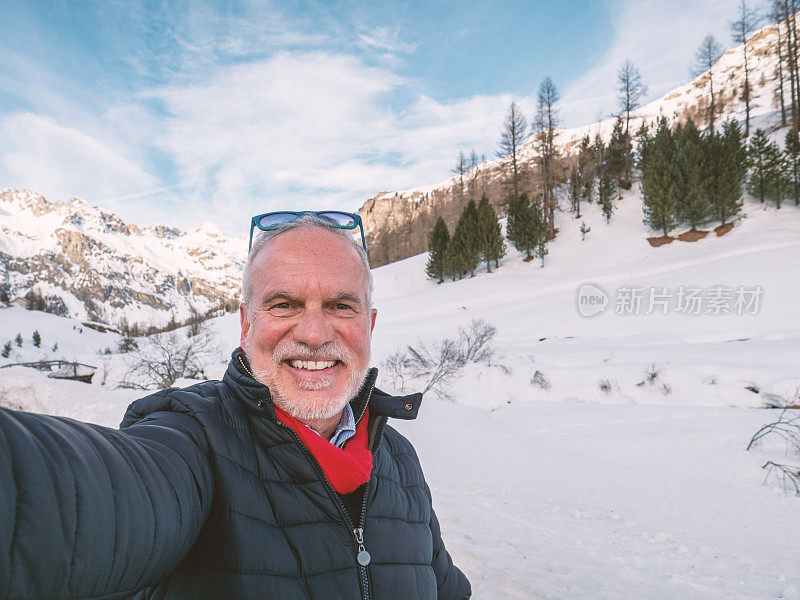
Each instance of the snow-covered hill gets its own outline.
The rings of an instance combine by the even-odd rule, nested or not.
[[[452,230],[465,201],[460,193],[459,175],[434,183],[424,183],[405,190],[385,190],[366,200],[358,212],[364,220],[374,265],[380,265],[421,252],[427,248],[427,236],[439,216],[443,217]],[[781,125],[780,103],[776,78],[778,25],[769,25],[752,34],[746,42],[751,93],[750,131],[760,128],[770,131]],[[652,126],[662,115],[672,122],[693,118],[702,128],[708,125],[709,72],[706,72],[632,112],[630,126],[634,133],[644,123]],[[744,43],[726,51],[711,69],[715,93],[716,121],[717,125],[733,117],[744,125],[745,107],[742,94],[744,87]],[[508,181],[510,166],[508,159],[495,158],[483,161],[467,179],[477,176],[475,183],[478,195],[485,192],[501,213],[505,208],[503,198],[508,192],[503,182]],[[592,140],[597,134],[608,142],[616,117],[610,116],[599,122],[572,128],[556,129],[556,143],[564,157],[576,154],[582,138],[587,134]],[[536,169],[535,139],[530,139],[521,147],[519,159],[524,169]],[[538,193],[538,177],[528,177],[529,193]],[[785,101],[789,104],[789,92],[785,91]],[[565,178],[570,171],[567,167],[562,173]],[[784,22],[781,26],[785,37],[786,27]]]
[[[124,320],[130,325],[164,325],[174,318],[179,321],[237,301],[240,289],[240,279],[246,247],[243,239],[226,239],[213,224],[205,224],[189,232],[159,225],[143,228],[123,223],[120,219],[78,198],[62,203],[49,202],[36,193],[25,190],[6,190],[0,193],[0,291],[5,291],[12,300],[21,299],[32,290],[45,297],[49,312],[118,325]]]
[[[566,213],[556,213],[560,231],[543,268],[511,251],[496,271],[439,286],[424,276],[424,254],[374,270],[377,314],[372,363],[378,365],[398,347],[450,337],[477,317],[497,327],[493,365],[471,364],[451,383],[452,401],[428,393],[417,421],[395,425],[414,442],[426,470],[449,550],[473,581],[476,598],[631,598],[754,599],[799,597],[800,578],[795,555],[800,529],[799,500],[780,493],[773,479],[765,483],[761,467],[768,458],[800,464],[781,444],[745,452],[750,435],[778,412],[756,409],[766,403],[792,399],[800,380],[800,325],[796,311],[800,282],[795,266],[800,260],[800,209],[790,205],[778,210],[748,200],[744,218],[725,236],[652,248],[646,243],[639,196],[633,191],[621,200],[609,226],[595,205],[583,207],[584,221],[592,227],[585,241],[580,241],[579,222]],[[92,385],[46,379],[42,373],[19,367],[0,369],[0,396],[34,409],[116,426],[128,402],[144,392],[114,389],[113,383],[126,356],[102,354],[106,347],[115,348],[119,336],[82,329],[77,321],[12,307],[0,311],[0,345],[20,332],[24,340],[9,361],[59,356],[101,366],[108,360],[106,386],[98,375]],[[739,314],[711,314],[706,292],[719,287],[761,289],[759,306]],[[231,315],[208,321],[224,349],[207,365],[210,376],[221,376],[229,352],[238,342],[238,317]],[[578,289],[589,281],[609,294],[609,308],[595,317],[582,317],[577,306]],[[644,290],[640,314],[617,314],[617,296],[621,289]],[[701,288],[700,315],[677,311],[679,289]],[[664,315],[660,308],[647,315],[651,290],[673,294]],[[31,346],[32,329],[40,330],[43,350]],[[644,374],[655,363],[658,374],[650,384]],[[389,389],[394,383],[382,375],[381,385]]]

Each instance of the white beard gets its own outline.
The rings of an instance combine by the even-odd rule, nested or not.
[[[255,367],[251,359],[252,327],[245,338],[245,353],[248,358],[255,379],[269,388],[274,404],[295,418],[307,425],[313,422],[325,421],[341,414],[342,410],[357,394],[368,372],[369,354],[365,366],[360,372],[352,367],[352,359],[349,352],[331,343],[315,348],[297,342],[291,341],[275,348],[269,364],[261,369]],[[350,372],[344,392],[338,396],[330,394],[315,394],[313,398],[303,397],[290,397],[278,382],[277,373],[278,365],[286,359],[300,354],[311,359],[335,358],[344,364]],[[317,392],[331,386],[333,380],[322,377],[316,380],[300,382],[300,386],[308,391]]]

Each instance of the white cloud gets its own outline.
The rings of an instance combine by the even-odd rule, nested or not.
[[[630,59],[638,66],[649,89],[646,101],[657,98],[688,80],[695,53],[705,35],[712,32],[726,49],[732,45],[727,22],[735,19],[738,0],[681,0],[666,2],[656,2],[652,0],[618,0],[612,8],[613,37],[608,49],[585,74],[566,88],[563,95],[562,116],[567,126],[579,126],[593,122],[600,110],[606,118],[617,111],[616,86],[617,71],[625,59]]]
[[[161,102],[169,114],[155,143],[177,164],[178,176],[185,189],[193,188],[198,201],[211,202],[207,209],[222,227],[233,231],[254,212],[276,208],[339,207],[355,209],[368,197],[383,189],[398,189],[445,179],[458,148],[485,147],[488,139],[492,145],[509,98],[480,96],[446,104],[419,95],[405,111],[392,108],[392,95],[413,92],[413,82],[403,79],[387,68],[368,66],[358,57],[324,52],[284,53],[265,60],[218,70],[205,81],[188,86],[159,89],[146,95]]]
[[[37,191],[52,200],[64,200],[76,195],[92,200],[108,195],[134,192],[146,186],[158,185],[158,179],[147,173],[135,161],[107,143],[82,131],[60,124],[49,118],[30,113],[19,112],[4,116],[0,121],[0,136],[5,141],[0,148],[0,176],[5,187],[26,187]]]

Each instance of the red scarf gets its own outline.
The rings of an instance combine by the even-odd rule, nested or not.
[[[357,425],[355,435],[347,441],[342,449],[335,446],[298,420],[275,405],[275,411],[278,421],[289,427],[296,433],[307,450],[315,457],[332,487],[340,494],[349,494],[369,481],[372,468],[372,453],[368,449],[368,409]]]

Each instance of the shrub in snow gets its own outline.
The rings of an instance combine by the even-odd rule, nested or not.
[[[551,384],[547,377],[540,371],[536,370],[532,377],[530,381],[531,384],[545,391],[550,390]]]
[[[766,438],[777,438],[783,441],[785,446],[785,454],[800,456],[800,415],[789,409],[784,409],[780,414],[777,420],[764,426],[753,435],[747,447],[748,451],[762,446],[763,442]],[[767,471],[765,483],[774,480],[785,492],[800,496],[800,466],[783,464],[770,460],[761,467]]]
[[[602,378],[599,383],[599,389],[604,393],[608,395],[613,391],[614,384],[611,379],[606,378]]]
[[[491,342],[496,333],[496,329],[486,321],[479,319],[471,322],[468,329],[460,328],[458,339],[447,339],[427,343],[420,340],[416,345],[408,345],[405,350],[399,350],[388,357],[382,364],[382,370],[392,387],[400,391],[405,390],[407,381],[413,381],[421,387],[423,393],[432,390],[444,399],[452,399],[447,386],[468,363],[489,362],[494,354],[494,349]]]
[[[204,368],[207,361],[219,354],[219,349],[210,328],[204,325],[197,334],[188,336],[176,331],[148,336],[139,341],[137,349],[130,352],[126,358],[127,371],[120,386],[137,389],[167,388],[177,380],[183,378],[197,379],[205,377]]]
[[[661,370],[656,363],[652,363],[646,367],[643,373],[644,381],[652,385],[656,382],[661,372]]]

